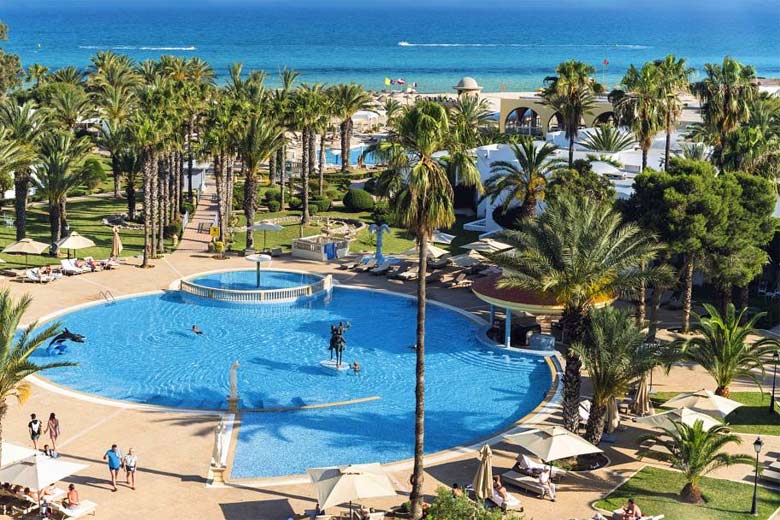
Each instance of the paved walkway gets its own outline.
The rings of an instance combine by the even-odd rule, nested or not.
[[[251,488],[242,486],[214,489],[205,486],[212,446],[213,429],[218,419],[217,415],[135,410],[95,403],[53,392],[34,385],[31,398],[21,407],[13,401],[3,424],[3,435],[6,440],[29,446],[25,427],[31,412],[45,418],[52,410],[61,418],[62,436],[58,445],[62,454],[90,464],[89,468],[71,478],[79,487],[82,497],[99,503],[98,518],[129,518],[278,519],[283,520],[314,505],[311,486],[305,485]],[[212,222],[214,211],[209,197],[203,197],[193,222],[185,231],[182,243],[175,253],[154,262],[154,269],[140,270],[138,259],[130,259],[122,269],[67,278],[50,285],[29,285],[3,280],[15,295],[32,294],[34,301],[25,319],[31,321],[71,306],[101,299],[100,293],[108,290],[115,296],[166,289],[176,278],[207,270],[247,266],[242,257],[216,261],[206,252],[209,236],[197,233],[198,222]],[[592,518],[594,510],[588,505],[642,466],[634,458],[633,440],[640,430],[630,425],[605,449],[613,464],[606,469],[568,478],[560,486],[556,504],[533,497],[522,497],[528,517],[536,519]],[[124,449],[134,447],[140,457],[136,492],[121,484],[118,493],[111,492],[102,456],[114,441]],[[279,266],[332,273],[339,282],[411,293],[415,290],[414,284],[394,284],[382,277],[338,271],[331,266],[283,257],[274,263]],[[477,461],[473,454],[465,454],[448,462],[430,465],[425,484],[426,492],[432,494],[437,486],[470,482],[477,468]],[[655,382],[657,390],[689,390],[695,387],[712,387],[712,381],[699,368],[673,369],[670,375],[656,374]],[[430,288],[430,297],[485,316],[487,308],[467,290]],[[515,454],[506,446],[495,446],[494,466],[497,473],[512,466]],[[741,480],[750,472],[746,467],[721,469],[716,475]],[[391,475],[402,494],[408,489],[408,470]],[[399,504],[405,497],[373,501],[371,506],[386,507]],[[768,453],[780,454],[780,438],[767,438]],[[748,438],[741,451],[749,453],[752,438]],[[744,383],[737,383],[735,390],[744,387]]]

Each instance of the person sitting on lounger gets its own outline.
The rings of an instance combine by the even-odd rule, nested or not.
[[[552,502],[555,502],[555,486],[551,480],[551,472],[549,468],[543,468],[538,476],[538,481],[543,490],[540,498],[544,498],[545,495],[549,495]]]
[[[86,263],[83,261],[79,259],[76,259],[73,263],[74,266],[79,269],[83,269],[86,267]]]
[[[453,497],[458,498],[463,497],[463,491],[458,483],[453,483],[452,488],[452,493]]]
[[[68,509],[73,509],[77,508],[80,504],[79,494],[77,490],[76,491],[75,486],[72,482],[68,487],[67,497],[64,501],[64,503]]]
[[[642,515],[641,511],[634,501],[633,498],[629,498],[627,504],[623,508],[623,513],[622,520],[636,520],[641,519]]]
[[[197,325],[193,325],[191,331],[197,335],[202,335],[204,334],[202,330],[197,327]]]
[[[508,493],[506,489],[503,485],[501,481],[500,476],[496,475],[493,478],[493,488],[495,493],[500,497],[501,497],[502,501],[507,501]]]
[[[102,266],[93,259],[90,259],[86,264],[86,266],[90,268],[93,272],[99,270]]]
[[[31,499],[33,501],[37,502],[38,500],[38,493],[32,491],[29,487],[25,487],[23,493],[23,495],[27,498]]]

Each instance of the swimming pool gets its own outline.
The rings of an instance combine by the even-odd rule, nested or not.
[[[341,165],[341,151],[337,148],[332,148],[330,149],[326,149],[325,154],[325,162],[329,165]],[[350,148],[350,165],[354,166],[358,165],[359,160],[366,147],[362,147]],[[367,165],[376,165],[377,163],[375,154],[372,152],[367,154],[363,159],[362,164]]]
[[[232,290],[282,289],[308,285],[318,281],[322,278],[316,275],[286,271],[270,270],[262,269],[260,273],[260,286],[257,285],[257,272],[254,268],[246,270],[231,271],[211,273],[188,279],[191,283],[207,287]]]
[[[177,291],[123,299],[78,310],[60,317],[64,327],[88,337],[85,344],[72,345],[58,360],[76,361],[80,366],[51,370],[45,376],[57,383],[110,398],[186,408],[225,409],[230,363],[239,360],[238,385],[242,408],[267,409],[366,400],[352,405],[290,411],[243,412],[232,470],[232,477],[263,477],[303,473],[307,467],[376,461],[387,462],[411,457],[413,442],[415,352],[408,347],[414,343],[415,301],[388,293],[336,287],[330,295],[294,303],[274,305],[239,305],[185,296]],[[486,347],[475,338],[481,326],[462,314],[437,305],[430,305],[427,320],[426,379],[426,451],[430,453],[470,442],[505,427],[535,408],[550,387],[552,377],[544,359]],[[342,320],[350,322],[344,360],[361,362],[362,374],[336,373],[319,366],[319,361],[327,359],[331,325]],[[201,337],[189,332],[194,323],[205,332]],[[44,347],[33,356],[48,357]]]

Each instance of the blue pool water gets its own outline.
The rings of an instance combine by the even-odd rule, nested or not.
[[[69,360],[80,365],[50,371],[45,374],[54,382],[106,397],[186,408],[223,408],[229,389],[229,365],[239,360],[238,383],[243,408],[293,407],[375,397],[373,401],[338,407],[281,412],[243,413],[232,473],[233,477],[263,477],[304,472],[307,467],[372,461],[387,462],[412,456],[415,352],[408,347],[414,343],[415,301],[401,296],[336,287],[330,297],[279,305],[237,305],[183,296],[177,292],[125,299],[76,311],[61,317],[62,325],[87,337],[86,344],[71,345],[66,354],[53,358],[40,348],[34,361]],[[552,379],[543,359],[484,347],[475,337],[480,326],[460,313],[430,304],[427,321],[426,384],[426,451],[433,452],[470,442],[502,428],[531,411],[543,399]],[[352,324],[346,336],[345,362],[359,361],[363,368],[361,375],[337,374],[320,367],[318,362],[328,358],[330,326],[344,319]],[[197,337],[189,331],[194,323],[205,332]]]
[[[340,149],[327,149],[325,153],[325,163],[331,165],[340,165],[341,163]],[[354,166],[358,165],[359,160],[364,150],[362,147],[350,149],[350,164]],[[377,165],[375,154],[372,152],[365,155],[363,162],[364,165]]]
[[[204,275],[188,280],[192,283],[208,287],[233,290],[281,289],[308,285],[320,280],[320,277],[311,274],[268,270],[261,270],[260,279],[260,286],[257,285],[257,271],[253,270],[231,271]]]

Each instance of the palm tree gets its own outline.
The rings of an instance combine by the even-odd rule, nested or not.
[[[668,169],[668,165],[671,157],[671,137],[673,126],[680,117],[682,110],[681,94],[689,92],[690,88],[690,77],[694,72],[693,68],[687,67],[686,60],[682,58],[678,59],[673,55],[667,55],[664,59],[655,61],[655,66],[658,73],[658,92],[662,105],[661,109],[665,125],[666,135],[664,161],[664,170]]]
[[[615,91],[610,94],[610,98],[614,105],[619,121],[630,127],[642,151],[642,171],[647,167],[648,154],[655,136],[663,126],[663,100],[659,96],[659,71],[654,63],[646,63],[640,70],[631,65],[621,81],[626,91]]]
[[[74,130],[77,124],[90,117],[94,114],[93,101],[85,91],[81,85],[75,85],[68,83],[59,83],[52,91],[46,105],[51,121],[66,130]]]
[[[562,319],[564,341],[571,344],[582,340],[591,308],[608,302],[620,295],[631,295],[651,274],[639,269],[655,257],[659,247],[654,237],[646,233],[633,223],[623,223],[619,214],[609,203],[596,201],[583,196],[567,194],[550,201],[544,212],[535,218],[520,221],[518,231],[505,230],[505,240],[514,246],[512,250],[493,256],[494,260],[506,270],[498,284],[503,287],[518,287],[550,295],[564,307]],[[570,349],[566,355],[566,365],[564,377],[564,424],[571,431],[577,430],[580,391],[580,358]]]
[[[15,211],[16,239],[20,240],[26,237],[26,213],[32,169],[36,160],[38,140],[46,125],[46,119],[43,111],[37,110],[33,102],[29,101],[19,106],[13,99],[9,98],[0,103],[0,126],[6,129],[9,133],[9,137],[26,150],[24,156],[30,160],[21,163],[10,162],[15,165],[12,170],[14,177],[15,201],[14,199]]]
[[[75,86],[80,86],[83,84],[85,76],[85,71],[81,70],[74,66],[70,65],[52,72],[48,75],[47,80],[53,83],[60,83]]]
[[[599,152],[615,153],[633,148],[635,140],[632,136],[627,134],[616,127],[603,125],[598,127],[592,132],[588,133],[586,137],[579,144],[588,150]]]
[[[309,209],[309,180],[314,168],[314,132],[315,128],[322,125],[323,118],[328,116],[327,97],[321,84],[303,84],[297,90],[293,99],[293,110],[297,128],[301,131],[302,139],[302,156],[301,160],[302,170],[301,180],[302,184],[302,224],[308,224],[310,218]]]
[[[693,314],[699,322],[694,327],[695,336],[686,340],[681,340],[675,343],[681,347],[683,357],[700,365],[713,377],[717,386],[715,393],[725,397],[730,396],[729,386],[734,379],[742,377],[750,379],[760,387],[760,380],[755,371],[764,374],[762,357],[780,349],[780,342],[773,338],[764,337],[749,344],[748,337],[752,335],[758,335],[756,324],[766,313],[758,313],[742,324],[747,308],[743,309],[737,314],[733,304],[728,304],[724,315],[720,314],[716,308],[709,304],[703,304],[708,317]]]
[[[415,412],[415,443],[411,498],[413,518],[418,519],[422,516],[423,455],[424,451],[425,338],[427,247],[434,230],[440,228],[446,229],[454,223],[453,190],[444,168],[432,155],[445,147],[449,126],[447,110],[435,102],[424,100],[404,109],[395,119],[385,150],[404,150],[403,154],[398,153],[392,154],[396,159],[403,155],[406,159],[403,168],[394,169],[395,185],[398,189],[392,192],[393,205],[397,210],[397,217],[400,224],[416,237],[417,242],[419,266],[417,296]]]
[[[37,63],[29,66],[27,73],[27,81],[34,82],[33,88],[38,88],[46,77],[49,71],[48,67]]]
[[[721,65],[717,64],[705,64],[706,77],[701,81],[693,85],[693,91],[702,102],[702,116],[703,122],[699,127],[700,134],[705,134],[707,142],[714,147],[713,157],[717,166],[722,164],[726,136],[750,118],[750,107],[758,92],[755,70],[750,66],[743,65],[731,57],[725,56]]]
[[[254,249],[253,228],[257,194],[257,179],[261,164],[267,161],[282,143],[283,139],[283,129],[279,127],[275,121],[263,113],[257,112],[250,115],[243,121],[244,131],[238,142],[238,153],[243,163],[245,181],[244,186],[244,197],[243,206],[247,229],[246,244],[247,249]]]
[[[0,461],[2,461],[2,423],[8,411],[8,398],[15,397],[22,405],[31,395],[31,384],[24,379],[33,374],[54,368],[74,366],[74,363],[64,362],[50,363],[39,365],[30,361],[30,357],[36,349],[59,332],[60,324],[56,322],[50,323],[43,329],[38,329],[38,323],[34,322],[26,326],[19,335],[18,333],[21,320],[29,308],[32,301],[30,296],[26,295],[15,301],[11,295],[7,288],[0,291],[0,361]]]
[[[84,161],[91,148],[91,144],[88,138],[77,139],[70,133],[55,131],[42,136],[40,147],[40,165],[33,180],[38,190],[47,196],[48,200],[51,235],[51,253],[56,255],[57,249],[56,242],[61,239],[63,224],[65,219],[67,198],[69,192],[84,181],[86,171]]]
[[[646,337],[627,311],[609,307],[605,307],[591,311],[589,323],[582,342],[572,345],[571,350],[582,359],[583,364],[587,371],[593,394],[585,438],[594,445],[598,445],[602,437],[607,409],[609,401],[627,393],[629,386],[658,363],[656,354],[645,342]]]
[[[602,89],[596,85],[590,76],[596,71],[593,67],[584,63],[571,60],[559,64],[556,69],[556,76],[545,78],[547,84],[542,93],[543,101],[557,112],[566,137],[569,141],[569,155],[568,162],[570,168],[573,164],[574,145],[583,116],[591,112],[595,104],[593,95]]]
[[[671,463],[672,467],[683,473],[686,483],[680,493],[683,499],[692,503],[702,503],[700,483],[702,477],[720,467],[738,464],[753,464],[752,456],[742,454],[734,455],[723,453],[723,449],[730,444],[741,445],[742,439],[737,434],[728,433],[727,425],[718,425],[705,430],[702,420],[698,420],[691,426],[675,421],[672,428],[660,433],[651,433],[640,436],[637,441],[641,443],[647,440],[655,440],[658,446],[664,447],[669,453],[654,451],[654,456]],[[640,449],[639,454],[643,456],[647,453],[647,449]]]
[[[340,84],[332,87],[335,112],[341,121],[340,125],[341,141],[341,171],[345,172],[349,169],[350,163],[350,149],[353,126],[352,117],[356,112],[367,109],[372,98],[360,85],[354,84]]]
[[[515,161],[496,161],[491,163],[491,177],[486,180],[485,185],[486,195],[493,203],[500,196],[505,196],[501,207],[505,214],[513,202],[520,201],[521,205],[521,214],[523,218],[533,217],[536,213],[537,203],[544,199],[545,188],[552,172],[564,162],[555,157],[556,147],[549,143],[545,143],[541,146],[537,147],[530,136],[525,136],[519,143],[510,145],[515,157]]]

